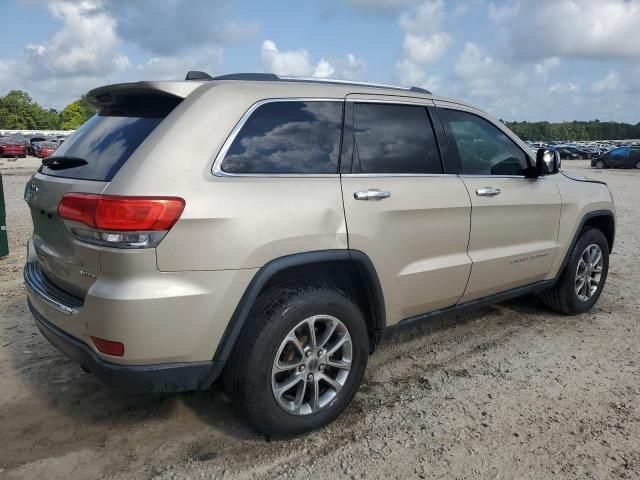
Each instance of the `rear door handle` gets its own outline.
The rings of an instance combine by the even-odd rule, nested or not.
[[[391,191],[384,191],[376,189],[370,189],[365,191],[358,191],[353,193],[355,200],[363,200],[367,201],[370,200],[378,201],[387,198],[391,196]]]
[[[484,187],[476,190],[476,195],[480,196],[491,197],[499,195],[502,191],[498,188],[492,187]]]

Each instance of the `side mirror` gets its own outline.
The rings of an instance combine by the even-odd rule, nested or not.
[[[561,161],[559,153],[557,150],[551,150],[542,148],[537,151],[536,160],[536,171],[539,176],[559,173],[561,165]]]

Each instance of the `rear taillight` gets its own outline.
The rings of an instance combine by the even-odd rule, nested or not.
[[[87,241],[119,247],[139,248],[155,246],[180,217],[185,206],[185,200],[177,197],[149,197],[119,196],[79,193],[69,193],[64,195],[58,207],[58,215],[65,220],[85,225],[91,229],[72,224],[69,229],[77,236]]]

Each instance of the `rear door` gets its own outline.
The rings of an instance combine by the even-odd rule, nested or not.
[[[467,253],[470,216],[470,200],[463,182],[457,176],[444,173],[439,150],[428,107],[433,103],[427,100],[371,95],[348,95],[345,109],[345,129],[341,159],[342,185],[350,249],[364,251],[375,265],[384,291],[388,326],[409,317],[455,304],[462,294],[469,276],[471,263]]]
[[[102,193],[111,180],[131,155],[180,101],[178,97],[163,96],[155,99],[148,92],[142,100],[137,93],[130,97],[123,94],[72,134],[43,165],[27,184],[25,191],[25,199],[30,208],[34,229],[29,253],[30,261],[37,260],[45,275],[53,282],[70,293],[82,298],[100,271],[99,248],[77,240],[57,214],[57,208],[64,194],[71,192]]]
[[[443,122],[451,150],[453,159],[468,190],[472,204],[471,227],[468,252],[473,264],[470,277],[461,303],[529,284],[544,279],[548,273],[556,253],[561,204],[561,198],[554,182],[544,177],[534,179],[525,177],[525,170],[532,165],[532,160],[506,129],[501,128],[477,111],[439,101],[438,113]]]

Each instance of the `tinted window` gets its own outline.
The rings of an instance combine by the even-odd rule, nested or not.
[[[162,120],[162,118],[144,118],[95,115],[77,130],[59,147],[51,158],[66,156],[83,158],[88,164],[62,169],[53,169],[43,166],[40,171],[45,174],[60,177],[102,181],[110,181],[127,159]]]
[[[628,158],[630,153],[630,148],[628,147],[619,147],[612,150],[611,149],[610,155],[614,157],[619,157]]]
[[[337,173],[341,131],[343,102],[292,101],[288,102],[267,102],[257,108],[243,126],[231,145],[222,164],[222,170],[229,173],[305,173],[310,174]]]
[[[476,115],[460,111],[444,109],[441,111],[443,118],[449,125],[449,133],[453,138],[456,149],[462,165],[462,173],[484,175],[523,175],[528,167],[527,155],[508,137],[498,128],[488,121]]]
[[[426,108],[420,106],[356,103],[354,107],[354,136],[355,144],[353,173],[442,173],[442,167],[436,141]]]

